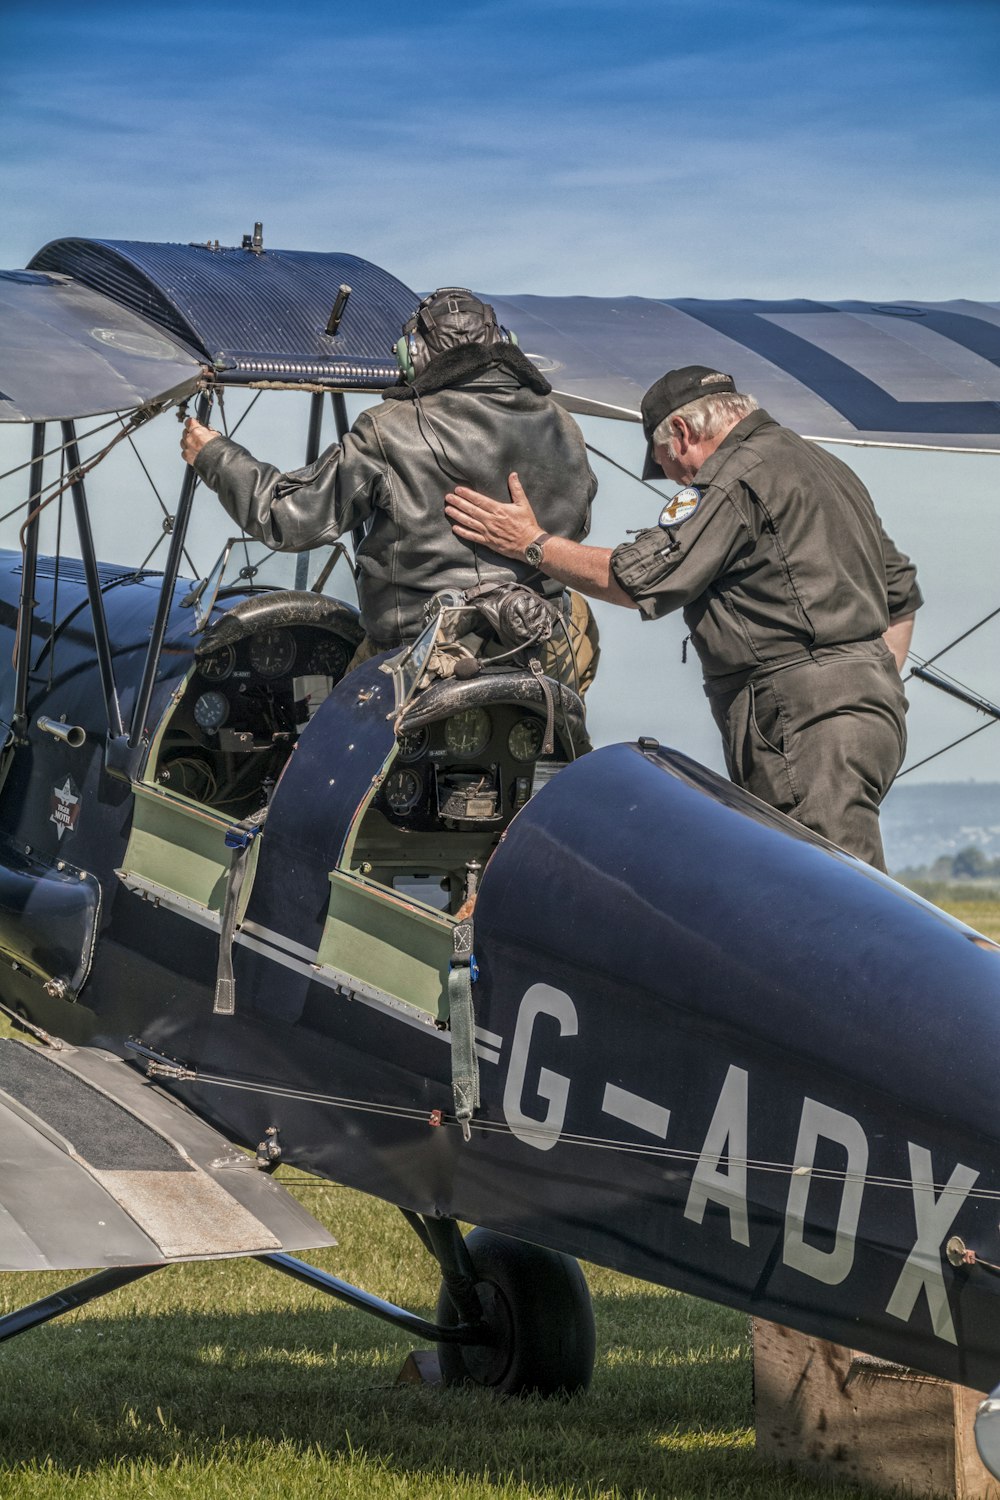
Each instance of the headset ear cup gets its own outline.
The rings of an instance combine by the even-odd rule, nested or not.
[[[415,373],[410,351],[410,344],[409,337],[404,335],[395,344],[395,355],[397,364],[405,380],[412,381]]]
[[[505,330],[507,341],[515,347],[519,347],[519,340],[515,331],[511,330]]]

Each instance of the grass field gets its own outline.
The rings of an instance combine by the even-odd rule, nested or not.
[[[599,1333],[594,1386],[586,1396],[567,1401],[495,1401],[476,1392],[394,1384],[412,1341],[249,1260],[172,1267],[6,1345],[0,1353],[0,1497],[4,1500],[96,1500],[183,1497],[187,1500],[309,1500],[320,1495],[335,1500],[514,1500],[523,1497],[739,1497],[751,1500],[863,1496],[861,1489],[812,1485],[756,1460],[753,1442],[748,1319],[721,1308],[588,1266]],[[432,1317],[438,1277],[397,1211],[359,1195],[290,1174],[284,1180],[338,1237],[338,1248],[310,1256],[317,1264]],[[10,1309],[53,1290],[72,1276],[7,1276],[2,1279],[3,1306]],[[1000,939],[1000,903],[975,902],[955,914]]]

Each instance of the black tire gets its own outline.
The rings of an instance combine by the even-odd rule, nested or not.
[[[485,1317],[498,1339],[493,1347],[465,1346],[443,1342],[437,1346],[444,1384],[474,1384],[504,1395],[571,1394],[588,1389],[595,1360],[595,1328],[589,1288],[577,1261],[571,1257],[477,1227],[465,1238],[476,1276],[476,1287]],[[444,1284],[436,1304],[438,1325],[450,1327],[461,1321]]]

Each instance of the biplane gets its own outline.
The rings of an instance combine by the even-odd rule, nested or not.
[[[24,271],[0,272],[0,417],[30,426],[21,549],[0,559],[0,999],[35,1039],[0,1041],[0,1267],[94,1273],[0,1321],[1,1340],[178,1259],[250,1256],[435,1342],[445,1377],[506,1392],[580,1390],[591,1379],[595,1329],[577,1256],[984,1390],[1000,1381],[1000,1116],[994,1072],[1000,1041],[1000,947],[655,739],[591,748],[579,696],[499,658],[467,678],[429,680],[426,665],[449,609],[403,652],[347,670],[361,633],[354,602],[333,596],[331,549],[287,561],[236,538],[205,578],[181,576],[196,476],[184,471],[163,570],[102,564],[93,544],[92,458],[80,459],[78,422],[110,415],[113,440],[192,400],[203,421],[224,390],[297,389],[310,398],[306,462],[318,456],[326,408],[342,436],[351,393],[377,394],[398,377],[390,353],[417,296],[383,269],[349,255],[265,250],[259,227],[238,247],[63,239],[47,245]],[[571,411],[636,419],[642,389],[669,364],[716,362],[789,426],[818,439],[994,451],[1000,446],[1000,309],[986,305],[491,298]],[[296,1252],[333,1242],[270,1175],[280,1161],[397,1204],[442,1272],[434,1323],[313,1268]],[[40,554],[39,515],[56,494],[71,502],[77,556]]]

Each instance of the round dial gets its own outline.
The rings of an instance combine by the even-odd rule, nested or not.
[[[399,760],[406,761],[417,759],[426,749],[429,739],[429,730],[425,727],[412,732],[402,734],[397,737],[398,749],[397,755]]]
[[[217,682],[225,681],[233,672],[236,661],[236,655],[234,647],[230,645],[225,645],[219,650],[200,660],[198,668],[200,675],[208,681]]]
[[[221,692],[209,691],[200,695],[195,703],[193,712],[196,723],[204,732],[213,733],[226,722],[229,714],[229,704],[227,699]]]
[[[350,655],[347,647],[340,639],[332,638],[316,643],[311,649],[306,660],[304,671],[309,674],[325,675],[338,680],[345,672],[349,663]]]
[[[392,812],[398,816],[403,815],[411,810],[419,800],[422,792],[422,780],[416,771],[408,769],[398,769],[391,774],[385,783],[384,790],[385,801]]]
[[[296,644],[293,636],[283,630],[260,631],[251,638],[248,652],[250,664],[259,675],[266,678],[278,677],[290,671],[295,662],[296,652]]]
[[[525,762],[535,760],[540,753],[544,737],[543,725],[537,720],[525,718],[517,722],[512,728],[508,736],[508,749],[513,758]]]
[[[445,740],[447,748],[456,753],[469,756],[479,754],[489,743],[492,732],[492,722],[489,714],[485,709],[475,708],[458,713],[447,720],[445,730]]]

